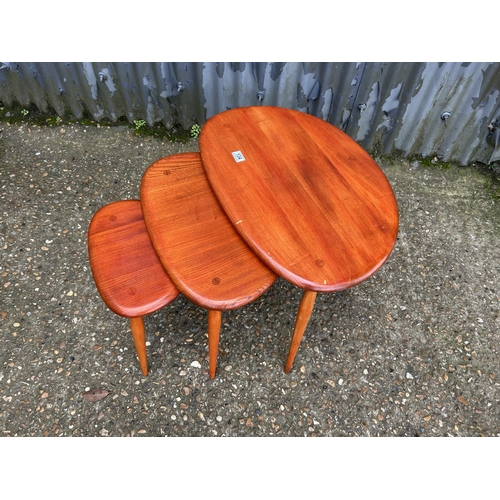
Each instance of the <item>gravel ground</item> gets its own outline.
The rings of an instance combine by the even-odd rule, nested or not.
[[[158,312],[145,318],[150,374],[143,378],[136,357],[127,321],[108,310],[98,294],[89,269],[86,234],[90,220],[99,207],[114,200],[138,198],[141,175],[154,160],[173,153],[199,150],[196,139],[184,144],[137,136],[131,128],[68,124],[56,127],[0,124],[0,240],[1,256],[0,279],[0,436],[384,436],[500,436],[500,302],[500,205],[488,189],[489,177],[470,167],[437,168],[406,161],[379,161],[395,191],[400,209],[400,231],[395,249],[382,269],[365,283],[340,293],[318,295],[316,306],[290,374],[282,372],[302,291],[281,279],[261,298],[241,309],[223,313],[217,376],[212,382],[208,376],[207,313],[181,296]],[[103,388],[110,393],[97,403],[86,400],[81,394],[92,388]]]

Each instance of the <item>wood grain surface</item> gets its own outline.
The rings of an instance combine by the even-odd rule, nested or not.
[[[265,263],[279,275],[302,288],[322,292],[340,291],[364,281],[380,268],[392,251],[398,232],[398,209],[393,191],[383,172],[371,157],[353,140],[337,128],[320,119],[298,111],[275,107],[260,106],[239,108],[223,112],[209,119],[202,128],[199,144],[204,168],[211,185],[229,220],[248,244]],[[241,154],[245,161],[235,161]]]
[[[271,286],[277,277],[251,250],[230,223],[215,196],[205,175],[199,153],[182,153],[159,159],[146,170],[141,183],[141,204],[146,225],[157,254],[178,289],[198,306],[213,310],[233,309],[248,303],[257,298]]]
[[[154,251],[145,226],[139,200],[124,200],[109,204],[99,209],[93,217],[89,226],[88,241],[89,258],[94,279],[99,292],[107,306],[118,315],[130,318],[136,318],[156,311],[176,298],[179,292],[173,284]]]

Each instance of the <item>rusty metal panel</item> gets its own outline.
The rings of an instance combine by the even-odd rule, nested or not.
[[[458,63],[296,62],[129,62],[75,63],[21,62],[17,63],[0,63],[0,102],[7,106],[17,103],[25,107],[35,105],[44,113],[54,112],[61,116],[70,113],[80,119],[87,113],[97,120],[108,119],[112,121],[124,117],[131,123],[137,119],[145,119],[150,126],[162,122],[169,130],[179,124],[186,130],[196,123],[201,125],[214,114],[235,107],[253,105],[271,105],[297,109],[319,117],[339,127],[373,154],[434,155],[445,161],[454,161],[464,165],[472,161],[487,163],[500,160],[500,63]]]

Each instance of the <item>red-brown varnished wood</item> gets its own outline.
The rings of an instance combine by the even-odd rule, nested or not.
[[[141,203],[146,226],[157,254],[178,290],[199,306],[213,310],[233,309],[246,304],[257,298],[271,286],[276,277],[248,247],[228,220],[217,200],[204,173],[199,153],[182,153],[159,159],[146,170],[141,183]]]
[[[195,304],[208,309],[209,365],[210,379],[215,377],[222,310],[240,307],[256,299],[272,285],[277,277],[249,248],[228,220],[216,198],[204,173],[199,153],[182,153],[160,159],[147,169],[141,183],[141,202],[144,217],[149,234],[157,254],[178,289]]]
[[[156,311],[176,298],[179,293],[168,276],[156,254],[149,238],[143,219],[139,200],[123,200],[106,205],[98,210],[91,220],[88,235],[88,248],[91,268],[97,288],[106,305],[118,315],[129,318],[139,317]]]
[[[168,276],[157,256],[149,238],[142,215],[140,200],[124,200],[109,204],[99,209],[93,217],[89,226],[88,239],[89,258],[92,272],[97,288],[106,305],[118,315],[130,318],[130,326],[142,373],[146,376],[148,372],[145,334],[142,316],[154,312],[175,299],[179,293]]]
[[[291,368],[299,347],[302,338],[308,323],[313,310],[317,292],[309,290],[304,290],[304,292],[297,315],[289,352],[285,366],[285,373],[289,372]]]
[[[215,376],[218,352],[218,347],[219,341],[222,315],[220,310],[209,310],[208,317],[208,332],[209,354],[209,375],[212,380]]]
[[[282,108],[261,106],[232,109],[214,116],[205,123],[200,134],[200,150],[204,168],[214,191],[226,214],[239,233],[262,260],[279,275],[302,288],[322,292],[340,291],[364,281],[380,268],[392,251],[398,233],[398,208],[391,186],[379,166],[357,143],[337,128],[318,118],[296,111]],[[232,152],[241,152],[245,161],[236,162]]]
[[[145,377],[148,373],[145,330],[143,318],[141,316],[136,318],[130,318],[130,326],[136,351],[139,361],[142,373]]]

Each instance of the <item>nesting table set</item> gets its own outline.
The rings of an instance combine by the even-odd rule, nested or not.
[[[392,188],[379,166],[357,143],[337,128],[320,119],[301,112],[279,107],[256,106],[232,109],[214,116],[203,125],[199,140],[200,153],[183,153],[163,158],[153,163],[146,171],[141,182],[140,201],[122,201],[104,207],[95,214],[89,229],[89,257],[96,285],[105,303],[116,313],[131,319],[131,328],[143,374],[147,375],[143,315],[157,310],[181,293],[194,303],[208,310],[209,373],[212,379],[215,375],[222,310],[240,307],[254,300],[268,290],[279,276],[305,290],[298,310],[285,370],[290,370],[313,309],[317,293],[337,292],[356,285],[371,277],[384,263],[394,247],[398,230],[398,208]]]

